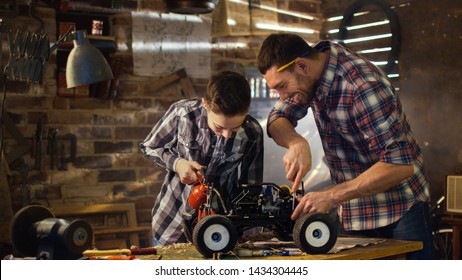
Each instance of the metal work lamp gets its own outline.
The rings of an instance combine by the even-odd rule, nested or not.
[[[113,74],[107,61],[99,50],[89,42],[88,36],[85,30],[79,30],[71,32],[71,38],[72,36],[74,46],[69,55],[66,66],[66,76],[67,88],[78,87],[76,86],[91,84],[107,80],[113,79]]]
[[[12,80],[28,82],[41,83],[47,67],[50,54],[60,47],[63,42],[73,40],[74,48],[70,51],[66,65],[66,76],[67,88],[90,84],[113,79],[112,71],[107,61],[101,52],[94,46],[90,42],[87,34],[85,30],[76,30],[69,29],[67,33],[59,38],[50,48],[47,34],[38,34],[19,31],[8,31],[8,36],[10,48],[10,57],[7,65],[2,74],[3,81]],[[2,36],[2,23],[0,18],[0,43]]]
[[[167,7],[168,12],[176,13],[181,14],[201,14],[208,13],[212,12],[215,8],[219,0],[166,0],[165,3]]]
[[[42,83],[45,72],[47,67],[50,54],[58,48],[63,42],[72,39],[74,46],[69,55],[66,67],[66,80],[68,88],[91,84],[107,80],[113,79],[112,71],[108,63],[101,52],[94,46],[90,44],[89,39],[85,30],[72,31],[71,28],[63,37],[62,35],[54,45],[50,47],[48,36],[44,34],[31,33],[7,28],[9,52],[9,59],[5,68],[3,68],[3,32],[6,26],[0,17],[0,75],[0,84],[3,89],[3,96],[0,96],[0,124],[3,124],[3,113],[4,104],[6,97],[6,81],[10,80],[31,83]],[[3,125],[0,125],[0,154],[3,148]]]

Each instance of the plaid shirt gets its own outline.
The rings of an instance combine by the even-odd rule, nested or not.
[[[174,170],[177,161],[182,158],[191,161],[196,161],[206,167],[205,177],[208,183],[219,189],[224,199],[233,195],[233,191],[239,183],[246,184],[261,183],[263,176],[263,131],[259,123],[248,114],[239,130],[230,138],[218,137],[209,127],[207,121],[207,113],[200,100],[194,99],[192,100],[183,100],[173,104],[159,122],[155,125],[150,133],[140,145],[141,151],[150,159],[159,165],[166,168],[167,173],[152,211],[152,224],[154,237],[163,245],[174,243],[178,241],[182,234],[182,214],[190,209],[187,200],[193,186],[181,183],[179,175]]]
[[[270,113],[268,120],[268,126],[278,118],[285,117],[294,125],[307,114],[308,108],[311,107],[321,139],[333,182],[338,184],[355,178],[379,161],[394,164],[413,164],[415,174],[385,192],[344,202],[338,207],[338,213],[346,230],[366,230],[385,226],[399,220],[416,201],[429,201],[429,185],[424,169],[421,151],[412,134],[411,129],[401,106],[399,99],[386,75],[370,62],[340,45],[323,40],[314,47],[322,51],[330,49],[330,57],[322,78],[317,86],[313,100],[307,105],[298,104],[293,100],[288,99],[284,102],[279,99]]]

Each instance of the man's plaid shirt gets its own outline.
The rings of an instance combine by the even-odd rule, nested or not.
[[[330,58],[322,78],[317,86],[314,99],[307,105],[298,104],[293,100],[288,99],[284,102],[279,99],[270,113],[268,120],[268,126],[279,117],[286,117],[295,127],[298,120],[306,116],[309,106],[312,109],[330,171],[332,180],[336,184],[353,179],[379,161],[394,164],[412,164],[414,168],[414,175],[385,192],[344,202],[338,208],[338,213],[346,230],[362,230],[382,227],[399,220],[416,201],[429,201],[429,185],[424,170],[422,153],[412,134],[410,126],[402,109],[399,99],[386,75],[369,61],[338,44],[323,40],[314,47],[322,51],[330,48]]]
[[[248,115],[239,129],[228,139],[216,136],[212,130],[208,127],[206,110],[199,99],[179,101],[173,104],[159,122],[155,125],[150,133],[140,145],[141,151],[150,159],[159,165],[166,168],[167,173],[152,211],[152,224],[154,237],[163,245],[170,244],[178,241],[182,234],[181,230],[182,214],[191,208],[187,202],[192,186],[183,184],[174,169],[177,161],[181,158],[190,161],[196,161],[206,167],[205,177],[209,183],[219,190],[225,199],[234,195],[233,190],[240,184],[248,184],[261,183],[263,176],[263,131],[259,123],[252,117]]]

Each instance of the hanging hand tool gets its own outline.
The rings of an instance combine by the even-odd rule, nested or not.
[[[25,207],[29,205],[30,203],[30,186],[27,181],[28,175],[28,174],[30,170],[29,166],[23,161],[25,160],[21,160],[21,163],[19,167],[19,171],[21,175],[21,180],[20,187],[22,195],[22,206]]]
[[[57,144],[57,129],[55,128],[49,128],[48,131],[48,138],[47,153],[50,157],[50,169],[54,169],[55,167],[55,160],[57,156],[58,149]]]
[[[36,127],[34,143],[33,144],[33,151],[35,163],[34,162],[34,167],[35,169],[40,171],[41,169],[41,157],[42,151],[43,133],[42,120],[40,119],[37,123]]]
[[[76,136],[73,134],[68,133],[58,138],[60,142],[60,162],[58,168],[60,170],[67,170],[66,164],[75,162],[76,158]],[[64,141],[69,141],[69,156],[65,157],[66,152],[65,151],[65,143],[62,142]]]

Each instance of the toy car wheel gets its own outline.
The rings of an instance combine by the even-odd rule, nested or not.
[[[337,239],[337,228],[334,222],[327,214],[315,213],[312,213],[301,216],[296,222],[293,231],[294,243],[303,251],[310,254],[323,254],[328,252],[334,246]]]
[[[197,250],[206,258],[211,258],[216,253],[226,253],[233,250],[237,242],[237,235],[236,230],[230,220],[224,216],[220,215],[208,215],[201,219],[194,228],[193,235],[193,243]]]

